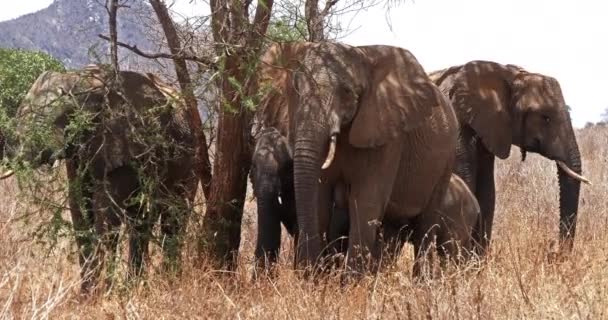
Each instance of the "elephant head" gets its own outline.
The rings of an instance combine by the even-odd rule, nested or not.
[[[30,163],[34,167],[51,163],[64,155],[63,130],[67,124],[68,117],[82,100],[87,100],[94,91],[102,87],[102,82],[92,77],[83,78],[80,74],[74,72],[64,73],[47,71],[42,73],[33,84],[17,110],[15,132],[8,139],[7,157],[13,158]]]
[[[250,176],[255,197],[258,198],[258,205],[265,214],[270,214],[271,208],[277,200],[281,196],[285,186],[293,183],[291,179],[293,167],[292,160],[292,151],[284,136],[274,127],[262,129],[256,141],[256,145],[253,153],[252,166]],[[282,181],[283,178],[290,181]]]
[[[440,94],[412,54],[404,49],[388,46],[351,47],[343,44],[327,42],[315,43],[300,42],[273,45],[263,54],[260,80],[272,80],[272,88],[280,92],[273,97],[286,103],[289,116],[289,139],[294,151],[294,178],[298,223],[300,230],[300,246],[297,259],[300,264],[310,264],[315,262],[322,249],[317,203],[321,170],[330,167],[339,150],[335,144],[347,144],[355,148],[374,148],[382,146],[407,131],[415,128],[431,115],[434,107],[439,107]],[[264,114],[280,115],[281,111],[270,110]],[[282,104],[266,104],[266,109]],[[343,141],[338,141],[338,136],[342,137]]]
[[[580,186],[580,182],[589,182],[581,174],[582,168],[579,150],[569,114],[558,81],[550,76],[528,72],[521,68],[513,65],[504,65],[487,61],[472,61],[467,64],[432,73],[431,77],[450,99],[462,124],[470,126],[482,142],[486,149],[501,159],[508,158],[512,144],[521,147],[523,160],[527,151],[538,153],[557,163],[560,189],[560,214],[561,220],[560,233],[564,238],[574,236]]]
[[[123,165],[145,150],[145,146],[141,146],[127,140],[129,128],[135,123],[127,115],[131,109],[137,110],[143,106],[164,105],[171,94],[163,85],[156,85],[158,79],[133,72],[122,71],[113,83],[109,80],[110,76],[97,66],[89,66],[83,70],[62,73],[48,71],[41,74],[30,89],[17,111],[15,133],[8,141],[8,156],[22,162],[27,162],[33,167],[49,164],[76,153],[92,160],[98,171],[109,170]],[[100,127],[102,112],[113,112],[116,117],[108,117]],[[10,175],[11,171],[2,175],[3,179]]]

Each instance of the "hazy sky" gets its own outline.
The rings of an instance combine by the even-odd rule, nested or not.
[[[388,27],[385,9],[378,7],[358,14],[351,22],[351,27],[357,29],[341,41],[354,45],[375,44],[389,44],[403,47],[412,51],[426,70],[430,71],[478,59],[492,60],[497,62],[517,64],[531,71],[543,73],[556,77],[560,81],[566,101],[573,109],[573,120],[576,126],[581,126],[588,121],[597,121],[604,109],[608,107],[608,82],[604,76],[608,73],[608,47],[605,43],[608,38],[608,3],[597,0],[514,0],[504,1],[492,0],[412,0],[391,11],[388,17],[392,23],[392,30]],[[0,21],[9,19],[47,7],[53,0],[24,0],[18,1],[0,0]],[[206,5],[200,0],[193,6],[188,3],[192,0],[176,0],[176,10],[185,15],[191,15],[207,11]]]

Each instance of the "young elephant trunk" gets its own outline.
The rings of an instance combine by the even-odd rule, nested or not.
[[[280,247],[281,235],[280,209],[278,203],[278,194],[275,186],[267,181],[260,182],[256,187],[260,193],[257,200],[258,214],[258,225],[257,244],[255,252],[256,258],[262,267],[266,267],[276,262]]]
[[[575,238],[580,188],[581,181],[574,178],[570,175],[558,164],[558,177],[560,192],[560,239],[568,251],[572,249],[574,237]],[[569,149],[568,158],[565,164],[578,175],[582,175],[582,168],[579,149],[576,141],[573,141]]]

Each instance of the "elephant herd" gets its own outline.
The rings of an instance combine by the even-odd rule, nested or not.
[[[512,144],[521,148],[523,160],[527,151],[538,153],[556,162],[560,189],[560,236],[568,250],[575,235],[580,183],[588,181],[583,176],[580,155],[569,115],[557,80],[514,66],[479,60],[427,74],[412,54],[403,48],[381,45],[356,47],[334,42],[290,42],[270,45],[262,56],[256,76],[260,92],[264,93],[255,115],[261,129],[257,131],[250,175],[257,203],[258,225],[255,255],[257,267],[271,268],[278,258],[281,240],[281,223],[294,239],[296,268],[321,267],[336,253],[344,255],[346,271],[359,273],[378,270],[381,261],[393,261],[407,241],[413,244],[415,252],[414,275],[423,275],[428,264],[425,256],[432,248],[441,259],[467,260],[471,253],[485,254],[491,238],[495,203],[494,158],[508,158]],[[194,172],[194,139],[177,92],[153,75],[121,71],[110,85],[108,74],[97,67],[64,73],[44,72],[35,82],[17,112],[16,138],[8,142],[7,156],[37,167],[65,158],[70,189],[70,209],[80,255],[84,291],[91,291],[98,278],[104,250],[112,255],[118,240],[116,231],[124,223],[129,233],[129,275],[141,274],[153,225],[160,220],[166,266],[174,268],[179,258],[181,241],[197,182]],[[153,206],[142,206],[134,199],[141,195],[149,175],[160,179],[152,189]],[[158,127],[166,142],[155,144],[153,138],[141,140],[132,132]],[[53,134],[42,142],[24,138],[40,129],[45,123]],[[75,123],[82,120],[82,111],[90,116],[85,121],[104,124],[76,132]],[[85,195],[76,194],[82,185],[87,186]]]
[[[466,260],[472,251],[483,257],[491,239],[495,203],[494,158],[508,158],[512,144],[521,148],[523,160],[527,151],[538,153],[556,162],[560,189],[560,235],[567,250],[571,248],[576,228],[580,183],[589,181],[583,176],[580,155],[568,111],[558,81],[548,76],[529,72],[519,67],[487,61],[475,61],[427,74],[408,50],[390,46],[352,46],[331,42],[313,43],[298,42],[272,45],[263,55],[257,76],[260,84],[268,92],[258,109],[258,120],[261,126],[252,162],[252,182],[258,201],[258,233],[256,256],[259,265],[266,267],[275,262],[279,251],[281,222],[296,241],[295,265],[301,268],[322,265],[324,258],[337,252],[346,254],[346,270],[356,272],[378,269],[379,261],[391,261],[407,240],[413,243],[415,254],[414,275],[422,275],[427,259],[421,259],[432,247],[441,259]]]

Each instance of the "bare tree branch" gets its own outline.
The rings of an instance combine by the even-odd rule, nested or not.
[[[146,58],[153,59],[157,59],[161,58],[166,59],[180,59],[197,62],[206,66],[210,69],[216,69],[216,63],[210,59],[194,55],[186,54],[182,52],[177,54],[161,53],[147,53],[142,51],[135,45],[131,45],[118,41],[117,40],[116,44],[121,47],[125,48],[138,55]],[[99,33],[98,37],[105,40],[110,41],[110,37],[100,34]]]
[[[328,2],[327,0],[325,7],[320,15],[324,18],[328,15],[331,8],[337,4],[339,0],[329,0]]]

